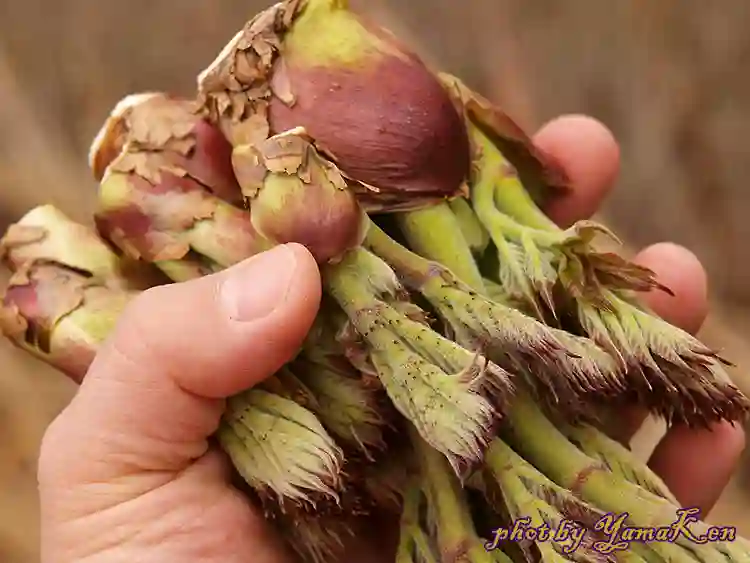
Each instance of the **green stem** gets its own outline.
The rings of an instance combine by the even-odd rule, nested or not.
[[[494,194],[494,201],[497,208],[527,227],[544,231],[556,232],[561,229],[541,211],[520,181],[519,177],[499,173]]]
[[[610,472],[600,463],[586,455],[567,439],[522,390],[518,391],[506,418],[510,423],[510,438],[517,451],[557,484],[579,495],[594,506],[616,514],[628,512],[633,523],[642,527],[670,526],[676,521],[678,508],[663,498],[656,496]],[[684,547],[700,555],[700,561],[709,562],[715,560],[719,553],[713,546],[697,544],[681,536],[677,539]],[[722,543],[721,551],[740,558],[747,557],[750,553],[744,542],[740,544]],[[682,550],[673,544],[658,543],[653,545],[655,550],[670,556]],[[419,221],[411,226],[415,229],[421,229],[427,235],[433,232],[430,224]],[[705,529],[705,523],[695,523],[691,529],[700,535]],[[446,263],[445,267],[452,268],[454,264]]]
[[[481,255],[486,249],[490,242],[489,234],[479,220],[469,202],[465,197],[456,197],[449,201],[448,204],[455,217],[460,227],[466,241],[472,253],[476,255]]]
[[[418,436],[414,436],[413,443],[419,460],[422,480],[430,511],[436,522],[437,540],[443,561],[465,561],[469,563],[495,563],[496,559],[485,547],[476,533],[463,489],[443,456],[433,449]]]
[[[393,239],[375,223],[371,223],[363,245],[390,264],[403,279],[405,283],[416,289],[420,289],[434,278],[432,262],[420,255],[413,252]],[[456,263],[461,264],[457,259]]]
[[[442,264],[451,264],[450,268],[457,277],[477,291],[484,292],[484,283],[478,267],[464,236],[462,229],[455,215],[447,203],[442,203],[425,209],[396,215],[399,225],[410,247],[419,255],[426,256]],[[414,228],[416,224],[429,223],[435,231],[429,232],[418,228]]]
[[[400,524],[400,536],[395,563],[440,563],[420,522],[420,509],[424,499],[422,491],[418,484],[414,483],[406,487],[403,497],[403,503]]]
[[[616,516],[627,513],[629,524],[640,527],[650,528],[671,527],[679,518],[679,508],[667,500],[655,495],[609,471],[604,464],[586,455],[574,445],[548,420],[531,399],[519,392],[506,418],[510,428],[506,436],[510,443],[523,457],[560,486],[564,487],[593,505]],[[680,534],[676,539],[676,543],[696,553],[703,562],[719,561],[720,553],[713,544],[700,544]],[[666,543],[653,543],[652,548],[666,555],[672,555],[678,551],[677,545]],[[695,535],[705,534],[708,526],[700,521],[687,526]],[[734,546],[726,543],[725,550],[734,551]],[[738,548],[738,552],[747,556],[746,550]]]
[[[542,510],[549,516],[553,516],[553,523],[559,525],[563,519],[559,511],[549,505],[530,492],[520,478],[516,470],[523,461],[512,449],[499,440],[494,440],[486,454],[485,463],[501,490],[506,501],[510,506],[512,522],[524,518],[529,518],[529,528],[539,528],[545,525],[549,526],[548,519],[544,518]],[[535,542],[542,556],[543,561],[567,560],[553,548],[552,539]],[[555,528],[550,525],[550,532],[554,533]]]
[[[521,241],[530,236],[535,244],[540,247],[551,246],[561,241],[559,232],[550,232],[547,228],[541,229],[520,224],[510,216],[498,210],[495,200],[496,192],[499,191],[498,174],[502,175],[504,170],[508,169],[508,164],[488,139],[474,128],[472,128],[474,140],[480,147],[482,152],[481,161],[471,189],[471,198],[475,212],[497,246],[503,246],[507,237],[517,241]],[[510,186],[501,185],[503,189],[513,190],[512,182]]]
[[[629,481],[644,488],[649,491],[668,500],[674,504],[678,502],[661,478],[650,470],[648,466],[644,464],[626,447],[601,432],[597,428],[587,425],[565,427],[563,433],[578,446],[580,450],[590,457],[604,461],[613,473],[617,473]]]

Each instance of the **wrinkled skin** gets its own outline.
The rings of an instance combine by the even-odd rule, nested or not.
[[[222,399],[267,377],[289,358],[301,342],[317,311],[321,290],[316,262],[302,246],[291,245],[275,249],[213,276],[147,291],[124,315],[115,334],[99,354],[74,400],[50,427],[43,442],[39,471],[42,517],[42,563],[196,562],[279,563],[291,561],[249,503],[229,485],[226,459],[206,441],[217,426],[223,403]],[[613,183],[618,167],[618,148],[607,130],[589,118],[565,117],[548,124],[535,140],[567,169],[575,186],[574,193],[550,204],[548,214],[564,227],[595,212]],[[683,506],[700,506],[705,513],[713,506],[734,469],[745,443],[741,429],[722,423],[708,432],[673,427],[653,454],[650,465],[665,478]],[[649,296],[649,304],[668,321],[695,333],[706,315],[706,276],[700,264],[689,251],[671,244],[658,244],[639,253],[638,262],[655,270],[661,282],[675,290],[676,298],[661,294]],[[342,561],[387,562],[388,556],[365,544],[352,547]],[[624,412],[619,439],[627,440],[643,420],[643,413]],[[381,530],[376,530],[379,548],[383,546]]]

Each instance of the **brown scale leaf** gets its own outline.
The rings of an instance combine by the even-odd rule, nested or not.
[[[195,145],[194,131],[197,121],[195,114],[197,106],[193,100],[180,100],[167,96],[155,96],[144,103],[140,104],[135,110],[131,109],[125,117],[128,130],[128,141],[137,149],[156,151],[173,151],[186,156]]]
[[[240,180],[244,195],[251,199],[256,197],[269,173],[295,175],[305,184],[316,184],[316,177],[324,176],[326,183],[340,190],[346,190],[349,186],[338,168],[331,162],[322,156],[305,130],[300,127],[270,137],[256,144],[251,144],[236,148],[233,160],[237,175]]]
[[[37,261],[28,263],[12,277],[0,306],[0,329],[15,345],[63,372],[76,382],[81,382],[99,346],[112,330],[118,316],[133,294],[129,292],[105,286],[102,281],[61,265],[46,261]]]
[[[268,99],[275,93],[285,102],[293,99],[283,66],[275,66],[283,36],[300,10],[301,0],[285,0],[258,14],[244,26],[226,46],[212,63],[199,75],[198,84],[200,111],[214,123],[220,123],[233,145],[253,144],[268,137],[270,130],[267,117]],[[280,75],[270,80],[277,71]]]
[[[30,226],[17,224],[13,224],[7,229],[6,233],[0,241],[0,255],[6,256],[8,251],[17,247],[40,242],[47,236],[48,232],[45,228],[37,226]]]
[[[196,144],[195,129],[200,118],[195,115],[195,101],[180,99],[165,94],[153,92],[128,96],[118,103],[99,132],[90,149],[89,162],[97,180],[101,180],[111,162],[127,148],[131,151],[173,152],[185,157],[193,150]]]
[[[6,292],[5,302],[10,304],[29,321],[46,330],[50,329],[64,316],[77,309],[82,305],[86,288],[91,286],[91,282],[81,274],[63,268],[54,264],[42,264],[37,262],[19,270],[13,277]]]
[[[130,95],[120,101],[110,115],[91,146],[89,160],[95,176],[100,182],[109,169],[124,172],[135,172],[155,183],[159,183],[162,171],[178,176],[189,176],[217,195],[232,203],[240,203],[242,198],[231,167],[231,147],[218,128],[210,124],[197,113],[198,104],[193,100],[178,98],[162,92]]]
[[[580,221],[571,228],[575,235],[558,247],[562,254],[558,271],[562,283],[570,288],[574,296],[598,303],[602,307],[606,307],[606,299],[601,298],[604,289],[647,292],[655,289],[673,295],[670,289],[657,281],[655,273],[650,269],[639,265],[614,252],[598,252],[591,246],[597,235],[603,234],[619,243],[616,235],[603,225],[590,221]]]
[[[469,88],[458,78],[446,73],[440,73],[438,76],[454,99],[458,110],[490,139],[514,167],[525,187],[537,203],[541,204],[553,197],[559,197],[570,190],[570,182],[563,168],[548,155],[537,148],[527,133],[505,113],[490,101]]]

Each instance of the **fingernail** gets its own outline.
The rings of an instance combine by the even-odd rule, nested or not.
[[[283,303],[296,271],[297,261],[294,251],[288,246],[282,245],[253,257],[235,266],[227,271],[228,275],[221,285],[220,296],[232,320],[243,322],[259,320],[269,315]]]

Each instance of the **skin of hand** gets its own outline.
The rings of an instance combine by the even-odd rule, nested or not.
[[[302,246],[290,244],[261,254],[218,274],[190,282],[151,289],[135,300],[94,362],[73,401],[49,427],[42,444],[38,474],[41,505],[43,563],[105,563],[222,562],[285,563],[293,560],[252,505],[230,485],[228,460],[209,445],[208,437],[217,429],[225,398],[270,376],[291,357],[301,343],[318,309],[321,293],[319,273],[313,258]],[[565,116],[548,123],[537,135],[534,142],[567,170],[574,186],[573,192],[550,203],[547,213],[563,227],[593,215],[612,186],[619,169],[619,149],[610,132],[598,122],[583,116]],[[664,479],[684,506],[700,506],[704,514],[713,506],[730,477],[745,445],[741,428],[719,423],[708,431],[672,427],[651,457],[650,464]],[[678,246],[664,242],[643,250],[635,260],[652,269],[676,296],[655,293],[644,296],[651,307],[666,320],[694,334],[707,314],[706,275],[695,255]],[[360,540],[341,561],[389,561],[379,550]],[[624,440],[638,428],[645,414],[634,412],[623,413]],[[376,529],[376,540],[382,547],[382,532]]]

